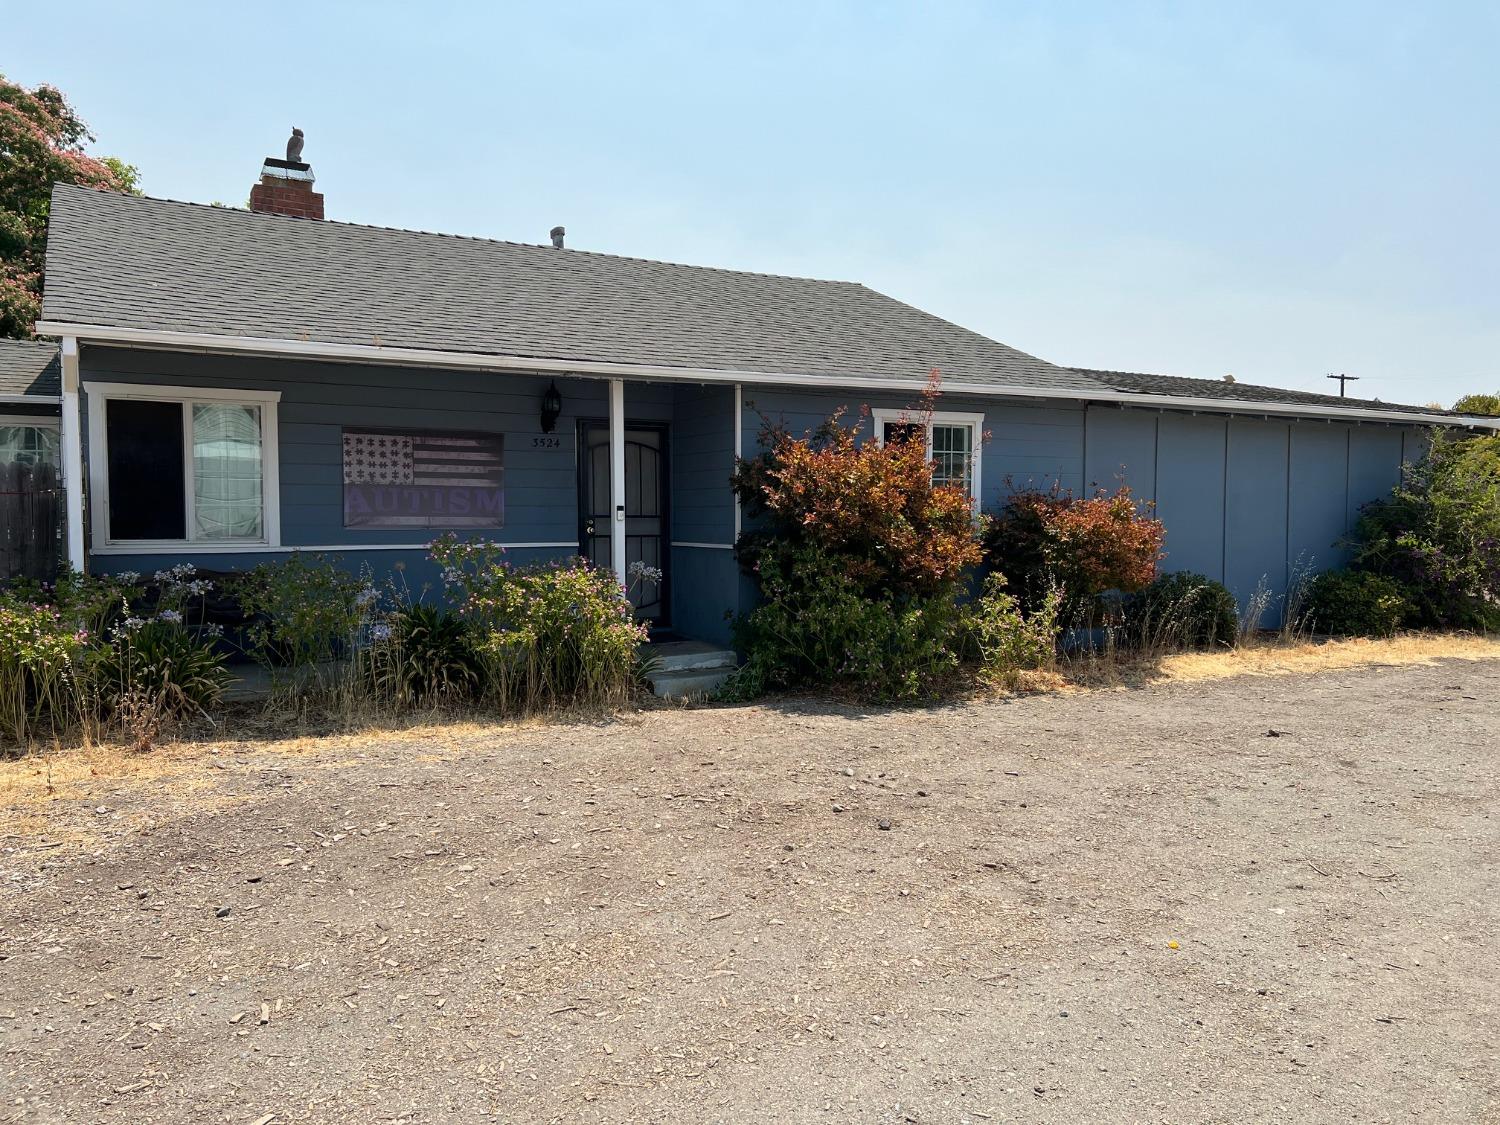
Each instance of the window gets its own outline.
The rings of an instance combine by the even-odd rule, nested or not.
[[[0,418],[0,465],[19,464],[31,466],[49,465],[55,468],[59,463],[59,442],[57,421],[43,417],[9,416]]]
[[[927,457],[934,463],[933,478],[935,484],[960,486],[976,503],[979,496],[980,482],[980,460],[978,455],[984,415],[943,412],[935,412],[925,432]],[[875,410],[873,414],[877,431],[883,444],[894,440],[908,440],[923,433],[923,424],[920,419],[915,420],[905,411]]]
[[[88,383],[91,480],[95,546],[192,543],[214,544],[216,550],[245,545],[279,545],[277,486],[276,406],[280,393]]]

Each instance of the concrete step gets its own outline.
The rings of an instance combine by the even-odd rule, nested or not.
[[[649,662],[654,675],[735,667],[738,662],[736,654],[732,651],[709,643],[698,641],[673,641],[647,645],[641,655]]]
[[[728,679],[735,669],[732,664],[705,669],[651,673],[650,683],[655,696],[673,700],[697,699],[710,695]]]

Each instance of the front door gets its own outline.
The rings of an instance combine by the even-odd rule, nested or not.
[[[630,597],[638,620],[661,626],[669,624],[668,575],[668,512],[667,429],[661,424],[631,424],[625,429],[625,560],[627,571],[635,562],[662,571],[661,583],[633,582]],[[609,426],[606,422],[581,422],[579,481],[580,554],[603,569],[611,569],[611,511]]]

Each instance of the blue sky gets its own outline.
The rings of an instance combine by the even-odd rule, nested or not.
[[[1332,370],[1362,376],[1350,393],[1422,403],[1500,387],[1500,5],[1484,3],[1092,3],[398,4],[264,3],[49,4],[46,19],[7,20],[0,69],[17,81],[60,85],[96,131],[97,150],[138,164],[149,195],[243,203],[263,156],[278,153],[292,124],[301,126],[330,218],[537,242],[561,222],[573,247],[704,264],[860,281],[1054,362],[1255,381],[1327,391]]]

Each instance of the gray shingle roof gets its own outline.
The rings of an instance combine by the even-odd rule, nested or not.
[[[816,375],[921,380],[936,366],[948,388],[985,383],[1056,389],[1100,390],[1091,376],[1053,365],[856,284],[730,271],[547,247],[253,213],[56,185],[52,198],[43,320],[81,324],[539,358]]]
[[[33,396],[43,401],[60,399],[61,390],[59,346],[55,343],[38,341],[0,340],[0,394]]]
[[[1311,405],[1355,410],[1372,409],[1432,415],[1452,415],[1455,419],[1463,417],[1450,411],[1419,406],[1343,397],[1237,382],[1152,374],[1077,368],[1080,373],[1116,389],[1144,394],[1166,395],[1271,404],[1282,403]]]

